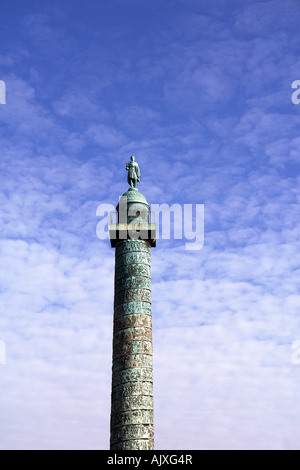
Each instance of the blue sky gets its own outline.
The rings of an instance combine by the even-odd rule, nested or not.
[[[299,2],[290,0],[252,1],[137,0],[89,1],[1,1],[0,79],[6,83],[6,105],[0,105],[0,205],[1,297],[0,340],[6,343],[6,365],[0,365],[1,389],[0,449],[108,449],[109,431],[114,254],[107,241],[96,238],[96,209],[100,203],[116,204],[127,188],[125,163],[133,153],[141,168],[140,189],[151,203],[205,204],[205,242],[202,251],[185,251],[184,241],[160,240],[152,253],[155,421],[156,449],[300,449],[300,365],[292,362],[292,343],[300,339],[299,296],[299,182],[300,106],[291,103],[292,81],[300,79]]]

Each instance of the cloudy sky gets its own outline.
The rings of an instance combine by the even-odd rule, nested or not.
[[[140,190],[152,204],[205,204],[204,247],[197,251],[186,251],[184,240],[159,240],[152,254],[155,421],[155,449],[300,449],[300,356],[295,348],[300,337],[299,253],[300,237],[299,185],[300,107],[291,101],[293,80],[300,80],[300,3],[295,0],[138,0],[36,1],[0,0],[0,79],[6,83],[6,104],[0,105],[0,291],[0,342],[6,346],[6,364],[0,364],[0,449],[109,449],[109,432],[114,253],[107,240],[98,240],[96,208],[102,203],[117,204],[119,196],[127,190],[125,163],[133,153],[141,168]]]

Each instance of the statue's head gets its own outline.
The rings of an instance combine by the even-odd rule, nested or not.
[[[135,160],[135,156],[131,156],[130,158],[133,163]]]

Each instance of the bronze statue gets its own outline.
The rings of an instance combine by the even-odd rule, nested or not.
[[[128,183],[131,187],[132,188],[136,188],[137,185],[140,181],[140,171],[139,166],[136,161],[135,163],[135,158],[136,157],[132,156],[130,158],[130,162],[126,163],[126,169],[128,172],[127,179]]]

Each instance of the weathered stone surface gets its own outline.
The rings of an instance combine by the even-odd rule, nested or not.
[[[113,387],[120,384],[132,382],[153,382],[153,372],[152,368],[143,368],[139,367],[137,368],[129,368],[124,370],[114,371],[112,378],[112,385]]]
[[[152,318],[150,315],[138,314],[131,314],[133,315],[128,315],[121,317],[115,318],[114,325],[114,331],[115,333],[121,330],[125,329],[143,327],[152,329]]]
[[[153,435],[153,376],[152,343],[151,287],[151,246],[149,241],[128,239],[116,244],[115,263],[114,327],[111,408],[111,449],[128,450],[145,450],[154,448]]]
[[[147,241],[139,240],[125,240],[117,246],[116,253],[116,257],[117,257],[127,252],[139,251],[140,252],[144,251],[148,253],[150,253],[150,247],[148,242]]]
[[[111,447],[112,450],[154,450],[154,440],[152,439],[130,439],[132,440],[117,442],[112,444]]]
[[[122,303],[124,304],[115,305],[115,317],[119,318],[121,316],[125,315],[138,314],[142,314],[151,315],[151,303],[149,302],[133,301],[132,302]]]
[[[143,276],[151,278],[151,269],[150,265],[139,264],[137,263],[132,263],[134,264],[120,266],[120,268],[115,271],[115,279],[117,280],[124,277],[135,276]]]
[[[117,427],[126,425],[131,424],[153,424],[153,410],[131,410],[126,412],[122,412],[114,415],[111,418],[111,425],[112,429]]]
[[[123,303],[128,302],[136,301],[147,302],[151,303],[151,290],[136,288],[138,289],[129,289],[116,293],[115,294],[115,306],[117,306]]]
[[[116,386],[112,388],[112,399],[117,400],[124,396],[143,395],[148,395],[153,396],[153,384],[150,382],[129,382],[124,384],[116,385]]]
[[[131,425],[122,426],[112,429],[111,434],[111,443],[133,439],[154,439],[154,430],[152,424],[133,424]]]
[[[136,341],[132,341],[129,343],[118,342],[118,343],[113,342],[113,352],[114,358],[118,358],[120,356],[128,356],[134,354],[148,354],[152,355],[152,341],[142,341],[138,340]]]
[[[120,330],[116,332],[114,338],[114,342],[116,346],[121,342],[125,344],[134,341],[152,341],[152,329],[148,328],[140,327],[134,327],[136,328],[131,328]]]
[[[152,368],[153,366],[153,362],[152,355],[144,354],[134,354],[126,356],[121,356],[114,359],[112,371],[114,375],[116,371],[128,369],[126,368],[147,367]]]
[[[119,278],[121,279],[115,281],[115,292],[117,293],[126,289],[146,289],[151,290],[151,278],[140,276],[130,276],[132,277],[127,277]]]
[[[129,252],[119,256],[116,259],[116,269],[124,265],[128,265],[134,263],[143,263],[143,264],[151,266],[151,257],[150,253],[144,252]]]
[[[125,411],[132,410],[140,409],[144,409],[153,410],[153,395],[124,395],[122,396],[119,392],[118,396],[118,400],[113,400],[112,402],[111,415]],[[114,397],[115,399],[115,394]]]

